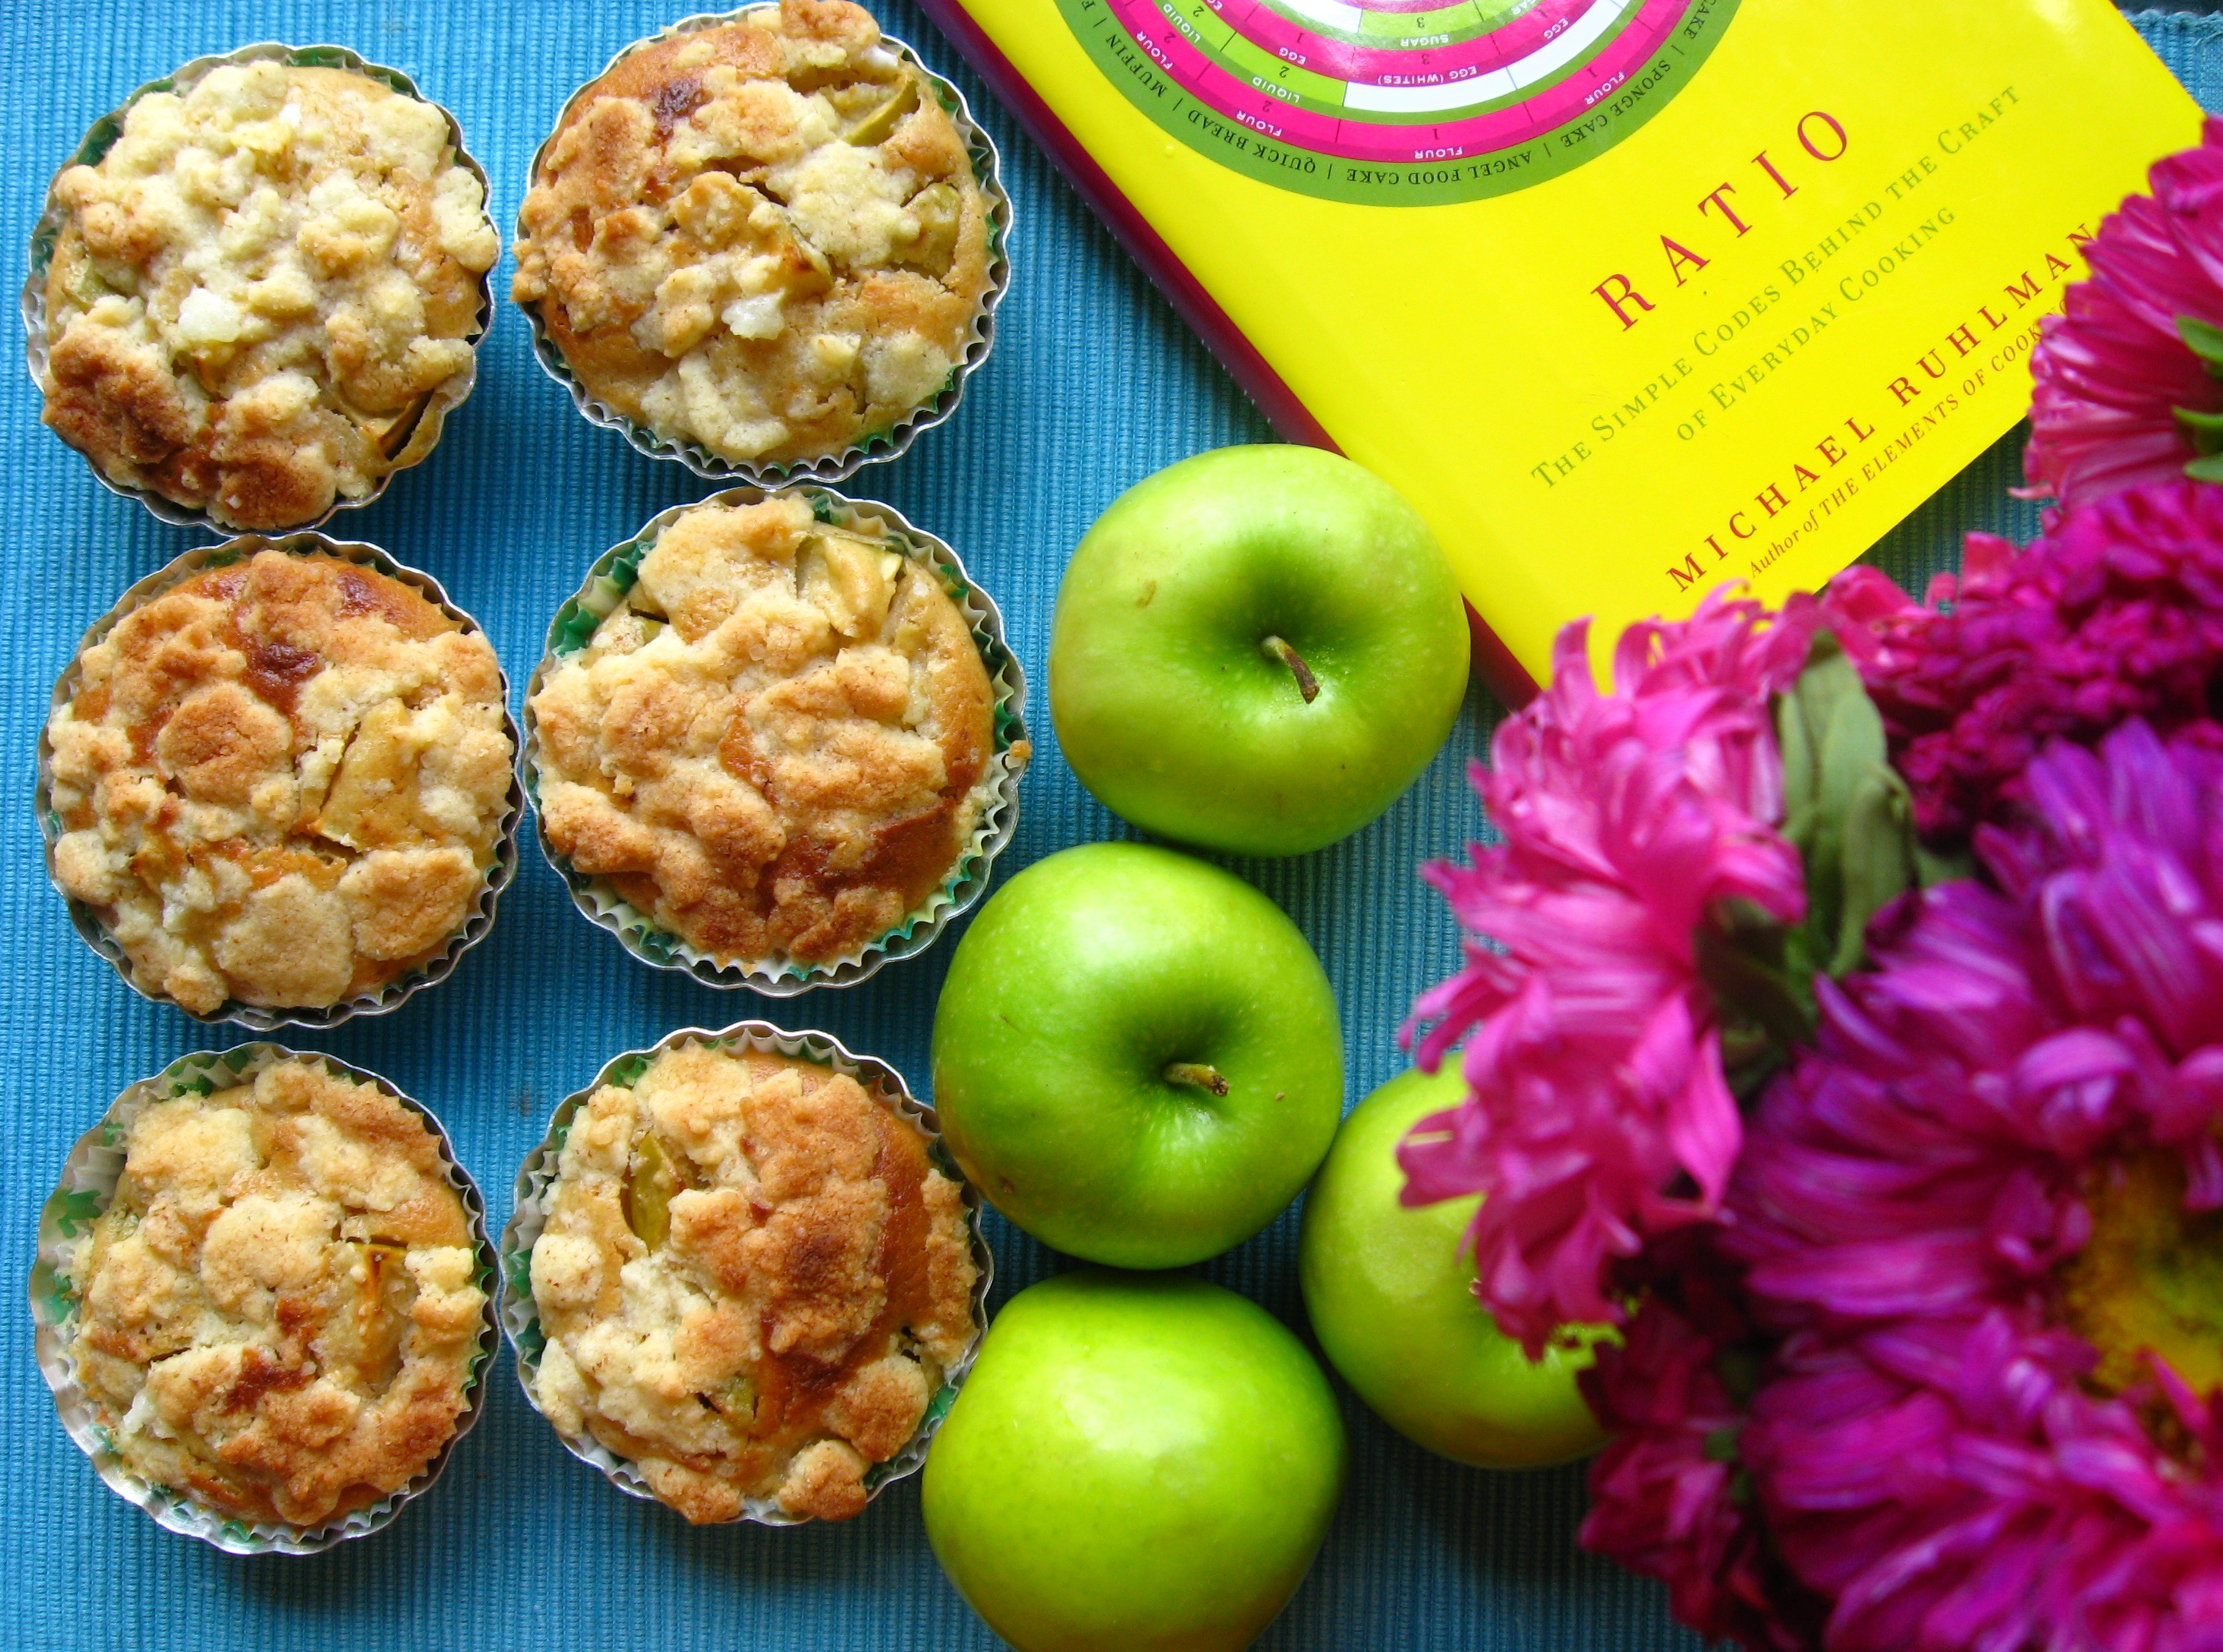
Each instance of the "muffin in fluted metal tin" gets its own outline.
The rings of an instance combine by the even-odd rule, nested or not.
[[[992,862],[1015,827],[1018,780],[1031,751],[1023,719],[1024,682],[995,608],[949,549],[885,506],[809,487],[734,490],[664,512],[597,562],[583,589],[559,611],[526,697],[526,766],[545,848],[584,913],[646,962],[778,996],[864,979],[889,958],[916,953],[986,890]]]
[[[849,0],[785,0],[734,13],[690,18],[628,47],[572,99],[537,158],[519,223],[514,298],[530,317],[540,359],[590,420],[618,429],[642,453],[677,459],[703,476],[765,484],[803,478],[835,481],[863,462],[898,454],[918,430],[947,418],[992,341],[992,310],[1008,281],[1009,202],[996,178],[996,154],[954,90]]]
[[[565,1100],[519,1176],[515,1213],[503,1236],[504,1323],[518,1352],[520,1381],[572,1451],[633,1495],[656,1498],[697,1524],[744,1519],[770,1525],[853,1517],[886,1484],[916,1469],[977,1349],[993,1262],[979,1232],[979,1203],[941,1149],[935,1118],[884,1063],[853,1055],[829,1035],[746,1022],[715,1033],[690,1028],[609,1063],[591,1087]]]
[[[494,1258],[480,1198],[435,1118],[384,1080],[328,1058],[259,1044],[186,1057],[126,1090],[76,1146],[43,1212],[30,1286],[39,1360],[66,1428],[112,1489],[167,1527],[236,1553],[311,1553],[378,1529],[431,1484],[483,1405],[483,1365],[493,1347]]]
[[[171,522],[269,531],[313,525],[338,507],[375,499],[393,474],[425,458],[474,380],[474,349],[492,316],[487,281],[500,245],[486,211],[486,180],[450,114],[419,96],[408,78],[340,47],[261,44],[187,64],[98,122],[53,184],[33,243],[22,309],[46,423],[89,458],[101,481]]]
[[[145,994],[198,1016],[265,1028],[292,1021],[320,1025],[389,1008],[438,978],[491,926],[495,899],[514,867],[514,828],[521,810],[504,676],[485,634],[428,579],[368,547],[302,533],[275,543],[252,537],[186,555],[137,586],[91,631],[59,682],[41,744],[37,806],[52,875],[84,937]]]

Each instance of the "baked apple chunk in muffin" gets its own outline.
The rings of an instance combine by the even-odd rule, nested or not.
[[[936,1391],[973,1341],[971,1296],[977,1276],[960,1188],[933,1166],[920,1128],[849,1077],[803,1058],[687,1045],[659,1053],[631,1087],[602,1084],[572,1118],[544,1205],[547,1222],[531,1253],[531,1288],[547,1344],[531,1384],[538,1404],[567,1438],[594,1441],[637,1467],[658,1498],[696,1523],[738,1519],[750,1499],[770,1499],[790,1516],[845,1520],[865,1507],[869,1467],[893,1457],[916,1434]]]
[[[45,421],[117,485],[143,488],[236,528],[273,530],[319,520],[338,500],[366,499],[394,468],[422,455],[438,430],[433,399],[467,387],[486,307],[483,278],[500,250],[477,177],[457,157],[447,118],[438,107],[350,70],[261,61],[217,66],[181,92],[151,92],[129,105],[120,137],[98,162],[65,170],[52,192],[62,216],[46,284]]]
[[[585,391],[633,423],[664,437],[690,441],[729,462],[778,465],[835,455],[891,428],[935,399],[951,381],[991,286],[987,203],[960,132],[923,71],[884,46],[871,16],[847,0],[784,0],[710,28],[671,35],[628,53],[574,99],[537,169],[521,214],[514,300],[534,310]]]
[[[322,1008],[379,990],[441,954],[473,914],[497,854],[512,774],[501,677],[491,644],[410,586],[339,556],[262,550],[244,562],[198,573],[130,612],[79,656],[76,686],[49,721],[51,806],[62,826],[51,864],[63,891],[88,905],[125,954],[135,985],[205,1016],[232,1002],[269,1008]]]
[[[934,569],[911,558],[869,517],[847,526],[817,521],[807,499],[789,493],[740,507],[706,503],[669,524],[639,564],[637,581],[581,650],[551,664],[529,705],[538,733],[538,797],[547,841],[577,872],[601,879],[633,907],[722,965],[834,961],[882,938],[929,900],[959,863],[993,794],[992,697],[986,669],[967,619]]]
[[[401,1489],[429,1466],[455,1433],[487,1328],[476,1235],[434,1134],[416,1112],[381,1090],[306,1059],[268,1065],[248,1085],[155,1102],[131,1124],[117,1191],[68,1270],[82,1303],[72,1354],[77,1376],[124,1463],[134,1473],[239,1520],[316,1527]]]

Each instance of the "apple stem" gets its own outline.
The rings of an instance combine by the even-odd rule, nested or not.
[[[1171,1084],[1197,1086],[1217,1096],[1225,1096],[1229,1092],[1228,1082],[1215,1069],[1206,1064],[1182,1061],[1170,1064],[1163,1070],[1163,1077]]]
[[[1288,642],[1277,635],[1269,635],[1262,640],[1261,648],[1264,654],[1285,665],[1294,675],[1303,700],[1307,705],[1314,701],[1319,691],[1319,683],[1304,660]]]

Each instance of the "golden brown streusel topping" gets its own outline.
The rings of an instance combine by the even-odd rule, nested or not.
[[[144,989],[206,1014],[230,1000],[266,1007],[324,1007],[378,989],[441,953],[472,914],[495,852],[512,772],[500,672],[491,645],[407,585],[339,558],[262,551],[243,564],[200,573],[131,612],[79,656],[76,691],[51,717],[52,803],[64,829],[54,851],[54,874],[66,893],[94,908]]]
[[[454,1434],[484,1322],[474,1234],[459,1193],[448,1181],[437,1140],[419,1115],[376,1087],[329,1072],[318,1062],[288,1059],[264,1069],[246,1086],[154,1103],[131,1125],[125,1168],[112,1200],[68,1270],[82,1300],[72,1353],[78,1378],[131,1472],[240,1520],[317,1526],[401,1488],[429,1464]]]
[[[739,1518],[747,1498],[773,1497],[788,1513],[842,1520],[863,1509],[866,1468],[894,1455],[914,1435],[946,1372],[973,1341],[970,1300],[976,1277],[960,1189],[931,1166],[920,1130],[849,1077],[800,1058],[687,1046],[660,1053],[631,1088],[604,1084],[573,1118],[545,1205],[548,1223],[532,1252],[532,1286],[547,1344],[533,1388],[541,1408],[568,1438],[591,1437],[637,1466],[659,1498],[696,1523]]]
[[[537,311],[587,391],[633,421],[666,437],[690,439],[730,461],[778,464],[836,454],[910,416],[948,384],[989,286],[988,209],[958,129],[923,74],[882,45],[875,21],[848,0],[784,0],[721,27],[665,38],[629,53],[574,100],[539,167],[523,207],[513,297]]]
[[[130,105],[120,138],[97,166],[72,166],[56,182],[54,198],[66,210],[47,281],[48,355],[44,420],[117,482],[145,488],[239,528],[272,530],[319,519],[339,497],[363,498],[411,448],[431,396],[469,370],[482,307],[481,279],[500,250],[477,179],[457,160],[446,119],[437,108],[353,72],[261,62],[218,67],[182,93],[152,93]]]
[[[836,959],[880,938],[926,901],[957,863],[992,792],[991,686],[967,620],[932,571],[903,555],[868,518],[848,528],[817,523],[805,499],[784,495],[746,507],[703,505],[672,523],[639,564],[638,582],[583,650],[551,668],[530,706],[538,725],[539,809],[549,839],[579,872],[601,876],[637,908],[721,964]]]

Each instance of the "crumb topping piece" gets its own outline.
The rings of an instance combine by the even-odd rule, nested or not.
[[[992,703],[987,673],[967,620],[933,570],[910,558],[868,518],[847,527],[817,522],[804,499],[778,496],[747,507],[705,505],[673,521],[639,565],[637,582],[583,650],[553,666],[530,704],[538,732],[538,801],[547,838],[579,872],[605,877],[625,900],[721,964],[834,960],[878,939],[925,902],[956,864],[992,795]]]
[[[500,670],[490,644],[407,585],[338,557],[262,551],[243,564],[204,571],[131,612],[79,656],[77,689],[50,719],[51,803],[64,829],[54,850],[54,874],[66,893],[94,908],[143,989],[205,1015],[230,1001],[272,1008],[322,1008],[373,991],[438,956],[470,918],[495,855],[512,775]]]
[[[248,1085],[154,1103],[131,1125],[124,1171],[110,1205],[73,1259],[68,1274],[80,1297],[75,1369],[118,1454],[134,1473],[242,1521],[318,1526],[399,1490],[427,1467],[454,1434],[485,1322],[474,1234],[458,1190],[448,1181],[437,1140],[418,1114],[381,1090],[301,1059],[269,1065]]]
[[[891,1458],[914,1435],[946,1373],[972,1344],[971,1294],[976,1279],[960,1188],[933,1168],[918,1128],[847,1077],[803,1059],[688,1046],[660,1053],[632,1087],[602,1085],[573,1118],[546,1200],[547,1225],[532,1251],[532,1287],[547,1343],[533,1389],[543,1410],[567,1437],[591,1437],[636,1465],[660,1499],[696,1523],[739,1518],[746,1498],[774,1498],[789,1514],[844,1520],[864,1508],[868,1467]]]
[[[524,205],[513,296],[537,310],[579,380],[595,398],[660,435],[692,440],[729,461],[781,463],[835,454],[906,418],[948,384],[989,285],[988,208],[961,137],[924,74],[882,45],[875,21],[847,0],[785,0],[719,27],[664,38],[627,54],[575,100],[538,171]]]
[[[97,165],[69,167],[54,186],[65,215],[47,281],[48,355],[44,420],[117,482],[149,490],[239,528],[268,530],[315,521],[340,498],[364,498],[411,446],[432,395],[469,369],[482,306],[481,278],[500,250],[478,180],[458,160],[439,109],[350,71],[260,62],[217,67],[182,93],[149,93],[129,108],[121,136]]]

